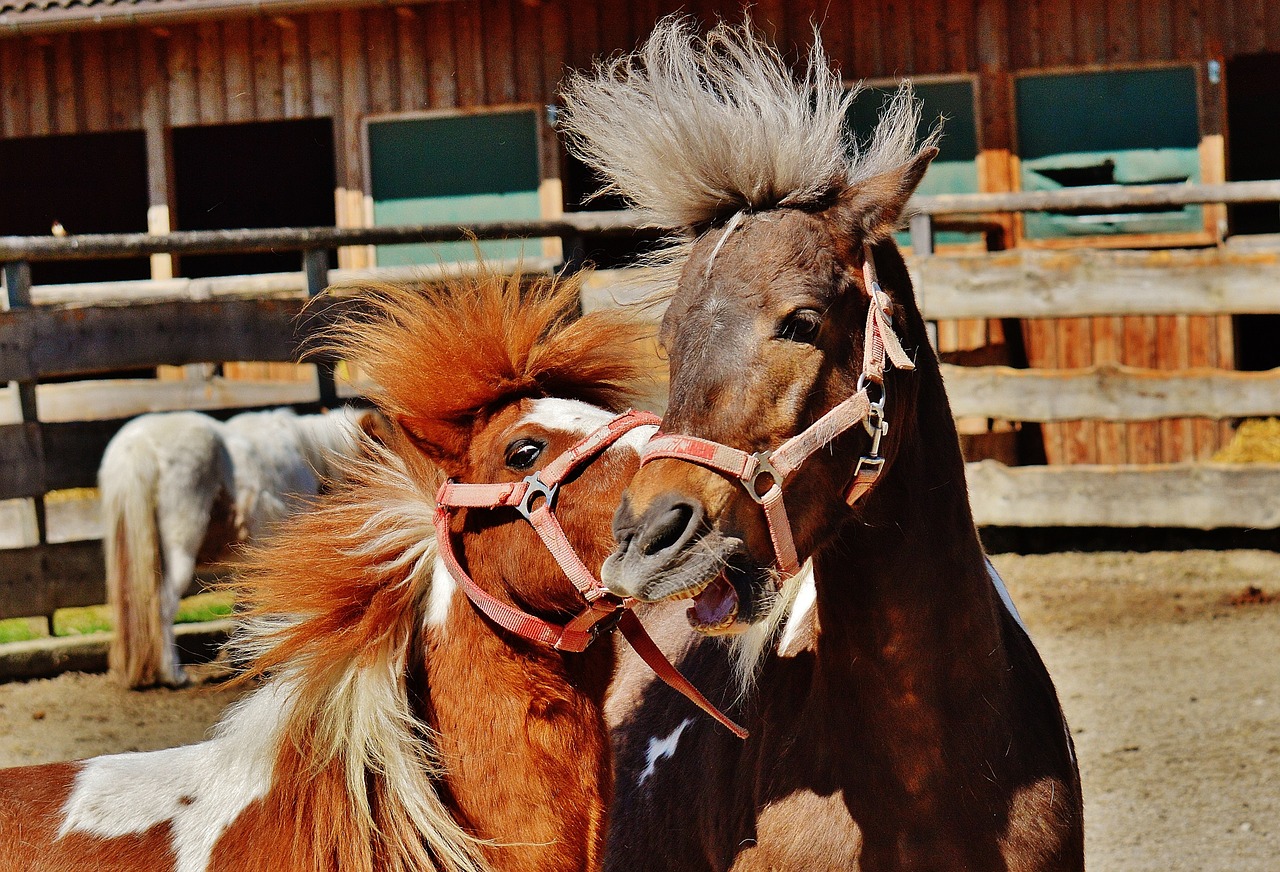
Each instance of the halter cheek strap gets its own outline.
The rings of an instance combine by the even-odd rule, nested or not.
[[[857,424],[863,424],[872,439],[871,450],[859,459],[844,497],[851,508],[874,487],[885,462],[879,451],[881,439],[889,430],[884,415],[886,397],[884,374],[888,365],[907,371],[915,368],[893,329],[891,321],[892,301],[879,284],[869,243],[864,245],[863,278],[870,300],[865,329],[863,365],[856,392],[823,415],[816,422],[775,449],[752,454],[712,441],[689,435],[658,434],[648,443],[641,459],[642,466],[662,457],[687,461],[738,479],[750,497],[760,504],[765,515],[777,563],[784,579],[799,573],[800,564],[781,488],[811,455]],[[878,386],[879,397],[873,402],[868,391],[870,383]]]
[[[618,597],[606,588],[581,561],[554,515],[554,506],[561,483],[579,468],[597,458],[619,438],[639,426],[660,424],[658,416],[632,410],[618,416],[568,449],[541,470],[516,483],[461,483],[447,480],[437,492],[435,522],[438,552],[447,570],[475,607],[499,626],[527,640],[569,652],[581,652],[616,626],[655,674],[741,738],[746,738],[747,732],[717,709],[666,659],[632,611],[634,599]],[[557,624],[528,613],[487,593],[461,567],[454,549],[450,522],[453,508],[486,509],[513,507],[530,523],[570,581],[586,601],[586,607],[566,623]]]

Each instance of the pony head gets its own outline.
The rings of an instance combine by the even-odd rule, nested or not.
[[[701,38],[683,18],[667,18],[639,50],[571,79],[565,90],[566,124],[570,144],[624,196],[665,224],[683,228],[688,239],[669,253],[679,275],[660,333],[670,361],[670,395],[663,432],[695,436],[752,453],[775,449],[856,391],[863,362],[863,331],[872,297],[862,269],[871,251],[900,335],[909,351],[929,347],[902,259],[892,240],[909,198],[935,155],[937,131],[918,143],[919,108],[907,84],[891,99],[867,144],[847,133],[846,112],[858,89],[846,90],[816,40],[802,74],[796,75],[750,25],[720,25]],[[660,459],[645,465],[630,486],[615,521],[620,546],[605,566],[604,579],[616,592],[650,601],[695,596],[723,577],[731,587],[693,623],[708,633],[765,619],[773,604],[775,551],[762,511],[739,481],[682,460]],[[796,549],[802,562],[849,517],[840,495],[870,437],[858,426],[816,453],[786,484]],[[890,436],[882,450],[889,468],[919,381],[888,373]]]

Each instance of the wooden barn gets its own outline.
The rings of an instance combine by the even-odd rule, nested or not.
[[[578,2],[574,0],[455,0],[448,2],[313,0],[0,0],[0,234],[95,233],[337,224],[345,227],[506,217],[550,217],[582,206],[593,180],[562,149],[553,129],[557,86],[565,70],[638,44],[661,14],[686,9],[705,21],[742,14],[739,2]],[[754,3],[752,16],[792,54],[804,48],[815,20],[846,79],[871,85],[854,114],[859,130],[874,117],[881,91],[907,75],[915,81],[929,117],[947,116],[943,155],[925,181],[923,193],[989,192],[1280,177],[1274,108],[1280,101],[1280,7],[1264,0],[884,0],[829,3],[777,0]],[[1164,316],[941,322],[939,346],[956,360],[1068,368],[1113,363],[1158,367],[1270,368],[1280,363],[1273,316]],[[1276,207],[1190,205],[1112,213],[1086,210],[993,216],[942,226],[941,249],[1217,246],[1229,235],[1280,232]],[[1220,446],[1228,430],[1217,422],[1177,420],[1154,423],[1049,423],[1041,429],[1049,463],[1202,460]],[[170,257],[34,264],[36,284],[297,270],[294,255],[264,254]],[[447,249],[403,245],[343,249],[337,260],[344,267],[422,263],[449,257]],[[485,243],[489,254],[516,254],[520,243]],[[554,240],[532,254],[559,256]]]

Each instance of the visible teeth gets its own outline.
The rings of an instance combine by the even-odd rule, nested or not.
[[[736,623],[739,610],[739,605],[735,602],[727,615],[717,623],[708,623],[697,619],[695,611],[691,608],[686,613],[686,617],[692,628],[704,634],[713,635],[728,630]]]

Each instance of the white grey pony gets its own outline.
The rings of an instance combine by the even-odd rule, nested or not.
[[[376,434],[383,425],[376,412],[345,407],[330,413],[300,416],[288,409],[244,413],[222,422],[199,412],[147,413],[128,422],[107,445],[98,473],[102,509],[108,602],[114,618],[115,636],[109,651],[110,672],[119,683],[132,688],[161,684],[176,686],[187,682],[175,646],[173,623],[181,596],[192,583],[197,565],[233,557],[234,546],[253,541],[318,493],[324,482],[340,475],[337,459],[357,454],[363,433]]]

